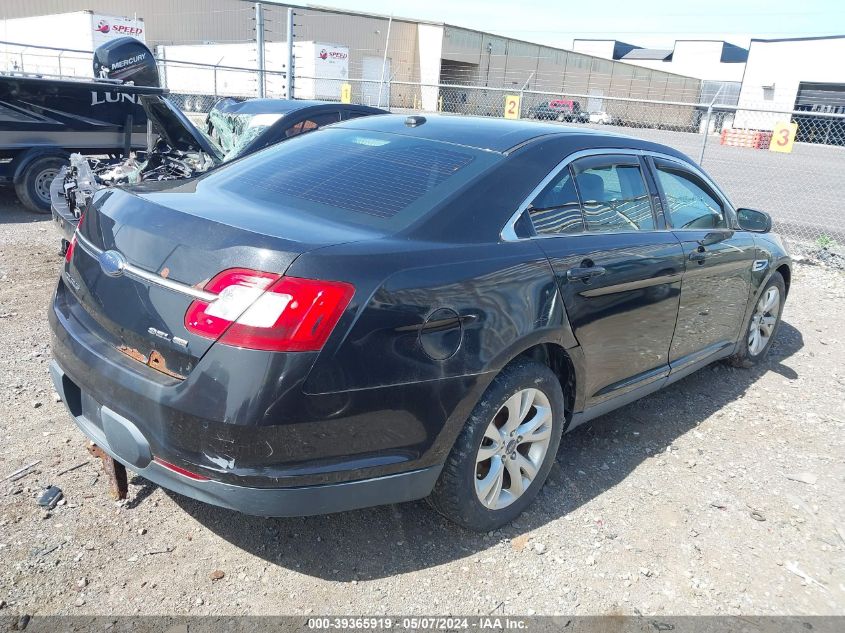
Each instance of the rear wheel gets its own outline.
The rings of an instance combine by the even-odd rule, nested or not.
[[[534,500],[545,481],[553,464],[562,433],[564,405],[563,395],[557,376],[545,365],[532,361],[520,360],[507,367],[494,380],[474,409],[450,454],[429,501],[436,510],[451,520],[466,528],[481,531],[496,529],[516,518]]]
[[[784,300],[786,295],[783,277],[776,271],[769,280],[760,295],[756,303],[739,350],[730,360],[736,366],[750,367],[765,359],[775,338],[780,322]]]
[[[36,158],[24,169],[21,179],[15,186],[16,193],[20,201],[29,211],[42,214],[50,213],[50,186],[62,167],[67,163],[66,158],[55,155]]]

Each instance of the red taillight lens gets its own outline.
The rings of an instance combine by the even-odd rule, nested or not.
[[[185,328],[197,335],[218,340],[225,344],[245,348],[278,351],[316,351],[322,348],[354,294],[354,287],[344,282],[310,280],[242,269],[233,269],[221,272],[206,285],[205,289],[218,295],[213,302],[193,301],[185,316]]]
[[[66,263],[70,263],[72,259],[74,249],[76,245],[77,241],[76,235],[74,234],[65,252],[65,259]]]
[[[80,218],[71,240],[65,253],[65,262],[70,263],[72,259],[73,252],[77,242],[76,232],[80,229],[84,220],[84,213],[80,215]]]

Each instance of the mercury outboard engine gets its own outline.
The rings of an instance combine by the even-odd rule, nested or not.
[[[93,58],[94,74],[96,78],[118,80],[138,86],[145,86],[160,87],[160,80],[154,56],[148,47],[137,39],[130,37],[121,37],[102,44],[95,50]]]

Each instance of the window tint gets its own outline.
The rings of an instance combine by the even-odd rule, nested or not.
[[[339,112],[333,112],[312,116],[305,120],[299,122],[290,127],[285,130],[285,136],[289,138],[318,129],[320,127],[334,123],[339,121]]]
[[[564,168],[532,202],[528,210],[537,234],[557,234],[582,232],[584,228],[579,201],[572,176],[569,168]]]
[[[651,230],[655,228],[650,198],[639,166],[632,164],[600,164],[593,166],[594,160],[586,159],[580,168],[575,164],[576,181],[582,204],[585,225],[587,230],[593,232],[605,232],[639,230]]]
[[[399,228],[422,216],[448,196],[500,160],[495,154],[428,140],[389,134],[335,128],[304,135],[293,142],[283,142],[234,162],[205,176],[204,182],[227,193],[247,196],[250,200],[263,202],[268,213],[276,207],[294,208],[301,212],[336,221],[346,221],[373,226]]]
[[[671,223],[674,228],[727,228],[723,207],[714,194],[704,187],[698,179],[682,170],[673,169],[667,166],[658,164],[656,174],[665,196]]]

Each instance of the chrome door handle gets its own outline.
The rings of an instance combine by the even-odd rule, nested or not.
[[[591,266],[589,267],[578,267],[567,270],[566,275],[568,280],[575,281],[579,280],[582,281],[588,281],[594,278],[606,274],[606,268],[599,266]]]
[[[701,263],[707,258],[707,252],[703,250],[696,250],[690,253],[688,257],[689,260]]]

